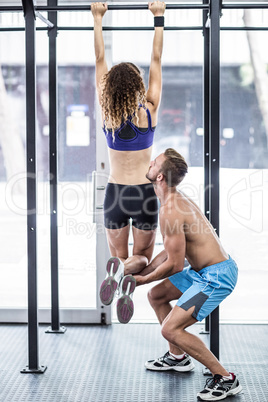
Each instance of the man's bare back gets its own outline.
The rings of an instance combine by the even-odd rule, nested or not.
[[[192,267],[197,271],[198,271],[205,267],[227,260],[229,256],[224,250],[211,224],[201,211],[199,207],[186,195],[179,191],[174,192],[176,193],[172,193],[165,205],[161,206],[160,215],[159,214],[161,231],[164,240],[166,231],[175,235],[184,234],[185,240],[185,256]]]

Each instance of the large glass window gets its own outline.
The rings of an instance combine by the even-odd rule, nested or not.
[[[59,262],[61,307],[96,307],[96,227],[92,216],[93,201],[92,172],[96,170],[96,142],[95,97],[95,70],[93,64],[94,57],[93,32],[64,32],[58,37],[59,89],[59,196],[58,202],[59,206]],[[63,50],[68,48],[68,52]]]
[[[92,216],[92,172],[96,166],[96,149],[95,84],[93,32],[60,31],[57,41],[58,55],[59,133],[58,163],[59,171],[58,200],[60,299],[60,306],[64,308],[94,307],[96,303],[96,262],[95,258],[96,228]],[[202,82],[203,44],[201,31],[186,31],[166,31],[163,56],[163,93],[153,151],[153,157],[162,152],[168,147],[173,147],[184,155],[190,167],[189,175],[182,185],[184,191],[188,192],[198,204],[203,205],[203,163]],[[48,44],[46,32],[38,32],[36,38],[37,62],[37,122],[38,176],[38,255],[39,301],[40,307],[50,307],[50,253],[49,238],[50,234],[49,203],[49,167],[48,163],[49,143],[48,108]],[[110,66],[123,60],[129,60],[139,65],[144,71],[144,78],[147,83],[153,35],[153,31],[125,31],[123,37],[121,32],[105,32],[105,39],[107,58]],[[13,208],[16,225],[16,235],[21,234],[18,250],[22,249],[22,266],[17,267],[16,276],[19,280],[17,285],[9,268],[11,262],[5,263],[6,275],[10,275],[10,290],[6,286],[6,279],[0,283],[5,283],[6,292],[1,292],[4,306],[16,307],[25,307],[27,303],[26,206],[25,192],[23,201],[16,202],[14,196],[10,196],[12,204],[7,205],[3,197],[2,204],[7,209]],[[18,121],[22,127],[23,149],[25,159],[25,115],[24,42],[20,47],[22,57],[3,71],[9,96],[12,96],[9,80],[11,76],[17,76],[17,86],[21,92],[16,102],[21,106]],[[104,25],[125,26],[153,26],[153,17],[149,11],[133,12],[130,19],[130,13],[122,11],[114,12],[105,16]],[[202,11],[183,10],[166,13],[166,25],[182,25],[186,26],[201,25]],[[136,308],[134,320],[156,319],[146,299],[147,287],[137,289],[135,304]],[[87,13],[59,13],[59,26],[92,25],[92,16]],[[155,255],[162,249],[162,238],[159,230],[156,244]],[[10,247],[14,247],[14,229],[12,233]],[[7,43],[12,34],[8,33],[2,43]],[[5,180],[5,169],[2,161],[2,176]],[[23,231],[17,229],[21,218]],[[191,43],[193,52],[184,43]],[[24,27],[24,22],[20,15],[20,25]],[[19,293],[17,287],[23,285],[23,290]],[[12,49],[10,45],[10,54],[16,54]],[[10,228],[10,220],[6,223]],[[3,230],[3,238],[7,234]]]
[[[268,274],[268,261],[267,257],[268,231],[267,199],[268,193],[267,181],[268,173],[268,154],[267,150],[268,126],[267,122],[268,106],[268,80],[267,69],[268,55],[265,51],[268,38],[267,32],[246,31],[240,32],[231,32],[221,31],[221,155],[220,188],[221,197],[220,208],[220,233],[222,241],[226,249],[238,263],[239,271],[239,278],[237,286],[233,294],[221,306],[221,319],[246,322],[262,322],[268,320],[267,308],[268,296],[266,283]],[[267,20],[267,13],[261,10],[232,11],[233,21],[230,20],[230,11],[223,15],[222,23],[252,26],[262,26]]]
[[[61,32],[58,41],[58,98],[59,103],[58,122],[58,172],[59,176],[58,191],[59,271],[59,282],[60,304],[61,308],[96,308],[96,226],[93,222],[92,208],[93,204],[92,173],[96,168],[95,84],[93,37],[93,32]],[[0,85],[0,100],[1,104],[0,123],[0,209],[1,213],[0,240],[2,245],[0,259],[0,307],[23,308],[27,307],[27,234],[26,179],[25,162],[26,158],[25,81],[25,53],[24,32],[1,32],[0,37],[1,68]],[[39,308],[50,307],[50,229],[49,144],[48,51],[48,37],[46,31],[37,31],[36,36],[36,79],[37,123],[36,127],[37,157],[37,196],[38,286]],[[5,15],[1,22],[4,27],[9,22],[24,27],[23,14]],[[37,26],[41,26],[38,19]]]
[[[226,27],[256,26],[260,28],[268,26],[268,10],[224,10],[221,19],[221,91],[220,100],[221,116],[220,139],[220,237],[225,248],[237,262],[240,272],[238,284],[233,294],[220,306],[221,321],[268,321],[266,308],[268,296],[266,289],[267,269],[268,219],[266,207],[268,192],[268,110],[267,55],[265,51],[268,38],[268,32],[240,31],[228,31]],[[93,31],[70,31],[60,30],[57,38],[58,58],[59,131],[58,163],[59,173],[58,197],[60,306],[64,308],[95,308],[98,295],[96,287],[96,226],[92,212],[94,194],[92,183],[93,172],[96,168],[96,157],[98,125],[97,106],[95,90]],[[27,306],[27,263],[25,141],[25,53],[24,32],[8,32],[0,31],[1,68],[0,73],[0,237],[1,244],[0,263],[0,307],[22,308]],[[169,147],[174,147],[185,157],[190,167],[188,175],[180,186],[203,209],[204,186],[203,153],[203,31],[190,28],[202,26],[202,10],[185,10],[166,11],[165,25],[189,28],[176,31],[166,30],[164,34],[163,69],[163,92],[153,150],[153,158]],[[37,86],[37,111],[38,247],[39,307],[50,307],[50,269],[49,166],[48,85],[48,39],[46,31],[36,33]],[[144,78],[147,83],[152,43],[153,31],[115,31],[104,32],[108,65],[129,60],[144,69]],[[153,17],[149,11],[124,11],[120,10],[105,14],[104,26],[153,26]],[[147,300],[146,293],[152,285],[137,288],[134,295],[135,307],[134,321],[155,320],[155,316]],[[92,14],[85,12],[61,12],[59,16],[59,26],[93,26]],[[1,13],[0,27],[24,27],[23,13]],[[154,256],[163,248],[161,235],[158,231]],[[44,25],[37,19],[37,27]]]
[[[0,189],[0,241],[1,245],[0,262],[0,307],[17,307],[26,306],[26,289],[27,285],[26,276],[27,257],[26,238],[26,191],[25,168],[25,83],[24,34],[20,32],[0,32],[0,53],[1,57],[0,76]],[[8,14],[1,17],[1,26],[5,26],[20,18],[17,14]]]

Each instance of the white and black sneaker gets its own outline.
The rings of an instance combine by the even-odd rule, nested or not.
[[[195,366],[191,359],[191,357],[187,354],[186,353],[182,359],[177,359],[174,357],[168,352],[165,355],[155,360],[150,360],[145,363],[145,367],[150,370],[160,371],[173,370],[181,372],[184,372],[191,371]]]
[[[233,376],[232,380],[223,378],[222,376],[217,374],[212,378],[207,379],[206,384],[204,390],[197,394],[198,399],[204,401],[216,401],[221,400],[233,395],[237,394],[242,391],[242,387],[239,382],[236,376],[232,373],[229,373]]]

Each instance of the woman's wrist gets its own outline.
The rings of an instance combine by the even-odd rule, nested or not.
[[[98,16],[94,16],[94,21],[97,22],[101,22],[102,24],[102,20],[103,16],[99,15]]]
[[[164,16],[154,16],[154,27],[164,27]]]

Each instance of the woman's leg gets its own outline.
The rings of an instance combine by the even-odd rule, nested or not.
[[[106,232],[108,244],[111,256],[113,257],[117,257],[124,263],[125,261],[128,257],[128,248],[129,232],[130,228],[129,225],[126,226],[120,229],[106,229]]]
[[[107,238],[111,256],[117,257],[124,263],[125,267],[125,275],[137,273],[146,267],[151,260],[153,252],[156,233],[156,230],[151,231],[149,230],[140,230],[134,227],[133,228],[133,239],[134,243],[133,248],[133,255],[129,257],[129,248],[128,244],[129,238],[129,233],[130,227],[128,225],[120,229],[106,229]]]
[[[134,242],[133,249],[133,255],[124,260],[124,277],[121,284],[121,296],[117,302],[117,315],[119,322],[124,323],[128,323],[132,317],[134,312],[134,305],[132,299],[133,293],[135,289],[136,284],[136,280],[131,274],[139,272],[145,268],[148,264],[151,259],[153,251],[155,236],[155,231],[143,231],[133,227],[133,238]]]
[[[106,267],[106,277],[103,281],[100,288],[100,296],[101,302],[105,305],[111,304],[114,298],[116,290],[124,275],[124,266],[123,262],[127,259],[128,255],[128,243],[129,225],[128,225],[120,229],[107,229],[107,236],[108,244],[110,249],[111,257],[108,261]]]
[[[130,274],[135,274],[141,271],[148,265],[151,260],[153,252],[156,234],[156,230],[142,230],[138,229],[133,226],[132,228],[133,234],[133,255],[127,258],[124,263],[125,267],[125,275]]]

